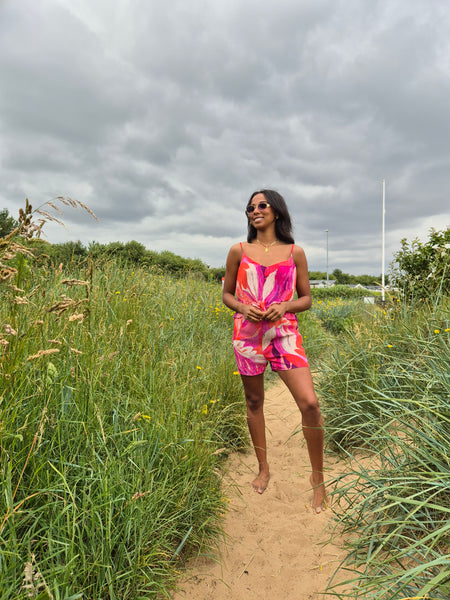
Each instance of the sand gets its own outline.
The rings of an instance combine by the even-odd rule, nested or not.
[[[265,407],[269,461],[271,469],[271,480],[265,493],[259,496],[250,485],[255,475],[256,462],[253,453],[232,455],[229,460],[228,471],[223,483],[224,492],[230,503],[230,509],[224,518],[225,539],[216,558],[201,556],[191,560],[180,581],[180,590],[172,595],[173,600],[309,600],[321,598],[329,580],[344,556],[341,539],[337,538],[331,544],[329,526],[332,516],[331,509],[316,515],[311,508],[312,493],[309,481],[310,468],[306,445],[301,432],[291,435],[301,427],[301,416],[290,394],[281,382],[267,389]],[[345,463],[325,457],[326,478],[344,471]],[[342,580],[347,576],[343,572],[338,579]]]

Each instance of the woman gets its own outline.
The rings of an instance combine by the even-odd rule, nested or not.
[[[291,392],[302,414],[302,426],[312,468],[310,480],[313,488],[313,510],[319,514],[327,506],[323,474],[323,423],[308,364],[297,325],[296,313],[308,310],[312,304],[306,258],[303,249],[293,243],[291,221],[285,201],[280,194],[272,190],[261,190],[252,195],[246,207],[248,226],[247,242],[233,245],[228,254],[223,290],[223,303],[235,312],[233,342],[238,368],[242,378],[247,406],[247,421],[259,466],[259,473],[252,483],[253,490],[261,494],[266,490],[270,477],[267,455],[264,412],[264,370],[269,362]]]

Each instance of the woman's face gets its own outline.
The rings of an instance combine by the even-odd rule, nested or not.
[[[262,192],[253,197],[247,207],[254,207],[253,211],[247,214],[251,224],[257,229],[262,226],[266,226],[275,221],[275,213]]]

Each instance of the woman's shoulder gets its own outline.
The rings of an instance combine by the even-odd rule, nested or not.
[[[243,246],[244,242],[239,242],[237,243],[232,245],[229,251],[231,253],[241,253],[243,249]]]
[[[292,250],[293,254],[304,254],[304,249],[300,246],[294,243],[293,245],[292,243]]]
[[[228,255],[229,258],[237,261],[240,262],[243,252],[243,244],[244,243],[240,242],[231,246]]]
[[[304,249],[300,246],[293,244],[292,249],[292,255],[295,262],[299,261],[305,261],[306,257]]]

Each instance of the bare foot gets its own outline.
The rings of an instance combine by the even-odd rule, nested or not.
[[[312,507],[315,513],[318,514],[327,509],[327,497],[324,483],[322,477],[317,477],[317,482],[312,474],[310,477],[310,482],[313,489],[313,494]]]
[[[267,487],[268,483],[270,479],[270,473],[267,471],[260,471],[259,475],[256,477],[252,483],[252,487],[254,491],[260,494],[264,493]]]

